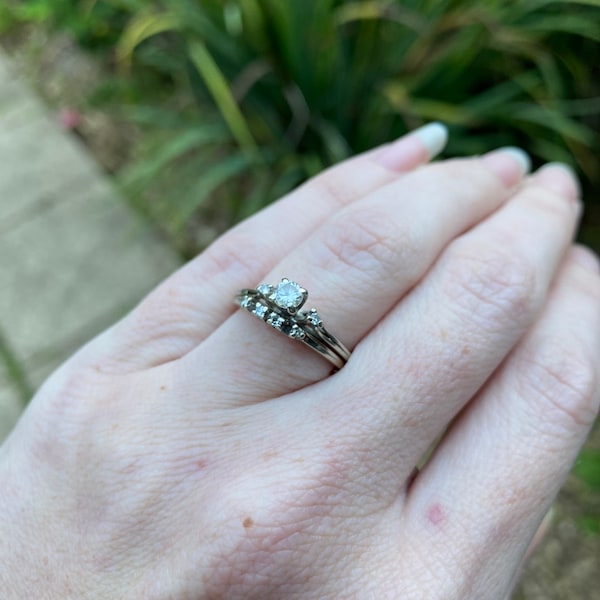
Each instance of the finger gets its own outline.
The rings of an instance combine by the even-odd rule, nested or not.
[[[351,414],[350,426],[360,430],[374,462],[369,468],[385,472],[394,466],[402,482],[432,442],[484,383],[533,321],[546,296],[548,288],[572,238],[579,212],[573,180],[563,168],[549,167],[534,175],[511,200],[486,220],[453,242],[420,285],[415,288],[357,348],[352,356],[353,368],[344,369],[338,374],[337,391],[330,401],[332,414]],[[307,413],[315,408],[302,407]]]
[[[328,328],[350,346],[356,344],[423,275],[447,243],[497,208],[524,175],[526,163],[515,151],[500,150],[483,158],[448,161],[413,172],[346,208],[327,221],[295,251],[281,261],[265,280],[276,283],[283,276],[291,274],[311,291],[310,306],[317,307]],[[265,324],[251,318],[245,310],[229,318],[219,331],[189,356],[192,373],[198,373],[197,365],[218,365],[232,375],[230,381],[233,390],[244,388],[245,401],[277,396],[322,378],[331,368],[327,362],[302,345],[270,330]],[[250,343],[261,352],[248,352]],[[252,385],[248,385],[248,372],[252,373]],[[285,352],[286,360],[281,360],[281,352]]]
[[[568,256],[540,318],[503,365],[451,429],[411,488],[406,509],[406,523],[415,523],[412,534],[426,545],[434,537],[438,540],[430,557],[433,564],[442,558],[436,551],[451,542],[457,557],[466,552],[471,558],[468,572],[460,575],[476,582],[473,597],[502,597],[501,593],[491,596],[489,589],[501,590],[508,572],[515,571],[535,531],[567,475],[597,415],[600,402],[600,279],[597,259],[579,247]],[[439,518],[435,524],[427,517],[433,509]]]
[[[133,370],[168,362],[186,353],[211,333],[233,310],[231,299],[241,285],[259,280],[284,256],[305,239],[322,222],[335,212],[396,179],[402,174],[429,160],[444,148],[447,138],[447,129],[439,123],[432,123],[417,130],[391,144],[345,161],[314,178],[278,202],[237,226],[220,238],[204,252],[170,277],[147,297],[132,313],[105,334],[92,349],[97,364],[103,363],[103,370]]]
[[[511,600],[513,593],[521,578],[528,561],[538,548],[547,536],[554,521],[554,510],[552,507],[546,514],[536,531],[525,553],[516,570],[509,586],[508,587],[509,593],[505,600]]]

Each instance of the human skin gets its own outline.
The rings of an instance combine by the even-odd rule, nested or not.
[[[599,403],[600,281],[597,257],[572,242],[581,210],[575,178],[562,166],[548,165],[529,176],[513,153],[500,150],[484,156],[424,164],[431,154],[419,136],[411,136],[336,166],[229,232],[152,292],[133,312],[80,350],[44,383],[0,452],[0,588],[4,599],[349,599],[501,599],[507,596],[530,542],[568,472],[596,416]],[[289,277],[309,290],[308,306],[318,307],[327,327],[354,351],[347,365],[335,374],[323,358],[232,305],[236,290]],[[414,469],[437,439],[437,446],[419,473]]]

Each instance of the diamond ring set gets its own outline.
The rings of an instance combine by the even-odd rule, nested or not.
[[[337,369],[341,369],[350,357],[350,351],[324,327],[322,319],[315,309],[301,310],[308,297],[308,292],[294,281],[284,278],[278,285],[262,284],[255,289],[243,289],[237,294],[235,301],[239,306],[287,336],[306,345],[328,360]]]

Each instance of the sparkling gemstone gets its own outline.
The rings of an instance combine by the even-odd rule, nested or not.
[[[280,330],[285,322],[285,320],[276,313],[272,312],[267,320],[267,322],[275,328]]]
[[[287,320],[283,326],[281,331],[290,337],[294,339],[302,339],[305,337],[305,333],[299,325],[292,320]]]
[[[322,320],[320,316],[316,310],[315,309],[311,309],[307,315],[307,318],[310,323],[315,326],[319,326],[322,325]]]
[[[294,324],[288,334],[291,337],[295,339],[302,339],[306,336],[304,332],[299,326]]]
[[[263,295],[264,296],[268,296],[271,292],[272,288],[269,284],[263,283],[264,284],[260,284],[257,288],[257,291]]]
[[[288,308],[297,308],[304,302],[304,293],[301,287],[297,283],[284,279],[277,286],[274,297],[274,301],[279,307],[287,309]]]
[[[269,308],[265,305],[258,303],[257,303],[253,311],[255,315],[261,318],[263,318],[266,313],[268,309]]]
[[[252,300],[249,296],[244,296],[244,297],[241,302],[241,306],[246,309],[251,308]]]

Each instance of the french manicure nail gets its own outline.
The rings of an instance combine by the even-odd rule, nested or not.
[[[446,126],[439,122],[433,122],[414,130],[410,135],[420,140],[425,147],[430,159],[436,156],[442,151],[446,145],[448,140],[448,130]]]
[[[374,159],[381,165],[393,171],[401,171],[425,162],[438,155],[446,145],[448,138],[448,130],[444,124],[433,122],[417,129],[386,146],[374,155]]]
[[[500,178],[506,187],[511,187],[517,184],[521,180],[523,176],[530,172],[531,166],[531,161],[528,154],[522,149],[515,147],[504,147],[485,154],[481,158],[484,164]]]

